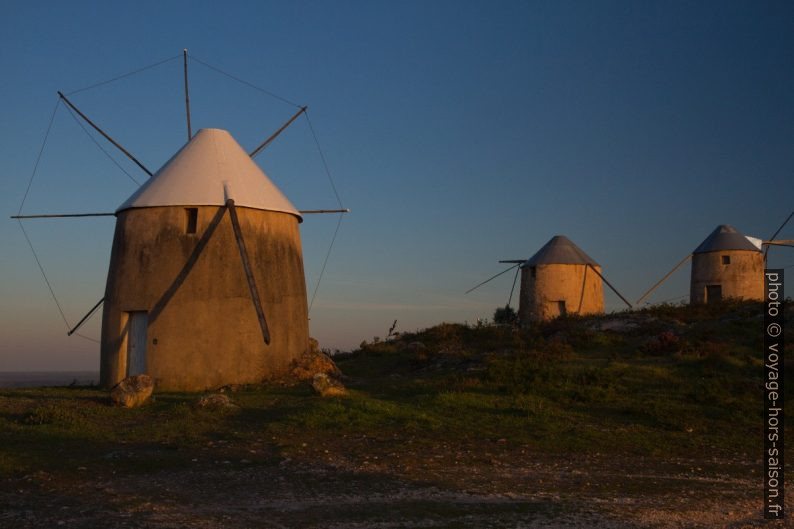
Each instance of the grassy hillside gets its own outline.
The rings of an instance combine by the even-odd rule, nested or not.
[[[761,305],[753,303],[738,303],[712,307],[662,306],[642,311],[609,316],[561,319],[524,331],[502,326],[469,327],[447,323],[388,342],[362,344],[361,349],[338,360],[341,369],[361,382],[369,404],[366,412],[353,406],[327,405],[316,425],[329,428],[336,422],[350,423],[350,414],[374,427],[440,432],[466,437],[501,437],[522,442],[543,450],[587,451],[679,455],[705,452],[725,455],[760,449],[762,349],[762,326]],[[786,375],[791,376],[794,362],[786,365]]]
[[[148,476],[166,470],[181,472],[197,468],[282,468],[286,464],[316,464],[377,479],[397,478],[457,491],[487,490],[495,493],[627,495],[669,497],[681,487],[680,479],[702,473],[713,481],[696,479],[686,485],[690,491],[716,486],[712,479],[745,479],[760,464],[762,411],[762,305],[755,303],[726,303],[718,307],[661,306],[642,311],[605,316],[561,319],[525,331],[506,326],[470,326],[448,324],[361,345],[359,350],[334,357],[351,392],[348,397],[322,399],[307,384],[247,386],[229,394],[238,407],[226,409],[199,409],[196,394],[157,393],[154,403],[132,410],[110,407],[106,391],[91,387],[0,390],[0,474],[7,483],[46,474],[48,482],[79,483],[83,476]],[[526,473],[555,467],[566,460],[601,477],[529,480]],[[628,478],[640,460],[652,475],[676,474],[675,480]],[[730,502],[761,489],[741,490],[734,482],[722,500]],[[791,377],[794,364],[786,362],[786,376]],[[794,322],[788,316],[789,343]],[[698,468],[697,461],[708,462],[709,469]]]
[[[425,439],[504,439],[542,450],[585,451],[681,455],[700,451],[725,455],[759,450],[761,410],[762,334],[761,305],[746,303],[707,307],[663,306],[637,312],[608,316],[560,319],[525,331],[506,326],[471,326],[445,324],[383,342],[363,343],[359,350],[334,357],[352,391],[349,398],[319,399],[308,386],[250,386],[232,395],[240,410],[213,411],[194,407],[195,395],[159,393],[152,405],[130,411],[109,406],[104,391],[94,388],[0,389],[0,472],[24,471],[54,456],[53,451],[75,450],[78,457],[85,444],[162,443],[190,447],[222,435],[244,438],[270,434],[295,436],[354,435],[410,435]],[[792,376],[793,363],[786,363],[786,376]]]

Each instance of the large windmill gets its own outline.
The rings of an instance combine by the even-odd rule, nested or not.
[[[508,303],[509,305],[517,277],[521,273],[518,316],[521,323],[527,325],[534,321],[548,320],[569,314],[585,315],[603,313],[604,309],[602,280],[611,289],[631,308],[631,304],[604,278],[600,265],[564,235],[557,235],[552,238],[536,253],[529,259],[503,260],[499,263],[513,263],[511,267],[470,289],[468,293],[501,275],[515,268],[516,274]]]
[[[28,218],[115,215],[116,225],[104,298],[68,334],[72,334],[103,304],[100,377],[102,385],[111,386],[128,376],[145,373],[151,375],[160,390],[198,390],[235,383],[250,383],[282,374],[308,346],[308,312],[299,224],[306,213],[345,213],[345,208],[333,210],[297,210],[252,159],[307,109],[303,107],[263,143],[248,153],[223,129],[202,129],[192,134],[187,86],[187,54],[184,50],[187,143],[154,174],[60,93],[61,100],[151,177],[112,213],[37,215],[18,215],[13,218]]]

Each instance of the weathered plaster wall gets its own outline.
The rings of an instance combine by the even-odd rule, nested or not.
[[[706,285],[722,285],[722,298],[736,298],[758,300],[764,300],[763,257],[762,252],[741,250],[727,250],[692,254],[690,303],[706,303]],[[723,264],[722,256],[730,256],[730,264]]]
[[[535,266],[535,277],[532,277],[532,267],[522,267],[519,312],[519,319],[525,323],[553,318],[559,315],[557,301],[565,301],[568,314],[587,314],[602,313],[604,309],[602,279],[584,264],[548,264]],[[601,271],[600,266],[595,266],[596,270]]]
[[[107,283],[102,326],[101,382],[110,387],[126,376],[126,329],[128,312],[141,310],[150,313],[147,340],[147,370],[160,390],[201,390],[233,383],[252,383],[285,372],[290,362],[306,349],[308,341],[308,314],[301,245],[297,218],[289,214],[244,208],[236,208],[271,336],[270,346],[264,343],[227,210],[185,280],[175,289],[175,281],[219,208],[215,206],[199,206],[196,234],[186,234],[186,213],[184,207],[156,207],[124,210],[118,214]],[[173,294],[166,302],[164,295],[170,288]]]

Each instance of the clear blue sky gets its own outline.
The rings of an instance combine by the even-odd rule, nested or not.
[[[348,348],[387,331],[396,318],[399,330],[412,330],[444,321],[476,321],[506,302],[512,279],[509,273],[466,297],[464,290],[502,269],[496,260],[529,257],[554,234],[566,234],[601,264],[607,277],[633,301],[722,222],[732,224],[747,234],[767,238],[794,208],[794,5],[790,2],[347,1],[343,2],[5,2],[0,19],[0,171],[0,330],[0,370],[98,368],[98,345],[78,337],[69,338],[16,222],[6,218],[18,209],[59,91],[69,92],[178,54],[182,50],[308,108],[342,198],[353,213],[346,217],[311,315],[312,334],[326,347]],[[185,140],[180,61],[173,61],[141,74],[74,95],[74,102],[152,168],[157,169]],[[136,187],[89,139],[61,106],[24,209],[26,213],[113,211]],[[114,218],[26,222],[26,226],[71,324],[103,296]],[[191,97],[194,127],[226,127],[245,148],[254,146],[291,115],[293,108],[191,62]],[[305,120],[300,120],[256,160],[299,209],[337,206]],[[313,290],[336,220],[309,216],[302,226],[308,291]],[[651,300],[659,301],[688,294],[688,267],[678,273]],[[780,249],[772,255],[771,266],[794,265],[794,249]],[[134,178],[143,174],[102,143]],[[83,332],[98,339],[99,316]],[[607,309],[620,309],[620,301],[608,293]],[[794,222],[781,235],[794,239]]]

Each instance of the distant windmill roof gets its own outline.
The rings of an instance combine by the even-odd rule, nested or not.
[[[522,264],[522,266],[533,266],[545,264],[589,264],[595,266],[599,266],[596,262],[569,239],[562,235],[556,235],[549,241],[532,257]]]
[[[289,213],[301,218],[300,213],[271,181],[227,131],[219,129],[201,129],[167,162],[145,183],[118,208],[117,212],[127,209],[161,206],[224,205],[228,198],[233,198],[236,206]]]
[[[728,225],[720,225],[695,249],[693,253],[703,253],[715,251],[738,250],[758,251],[760,250],[741,233],[733,227]]]

